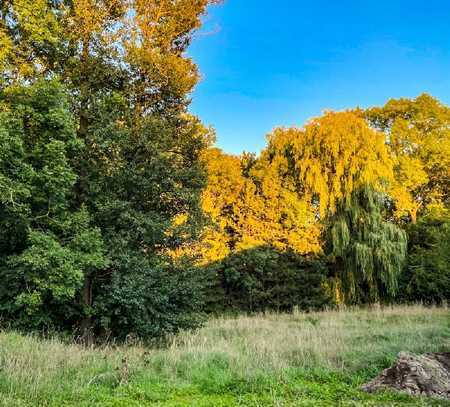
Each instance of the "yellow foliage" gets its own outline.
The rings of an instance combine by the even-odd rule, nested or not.
[[[74,0],[70,2],[50,2],[46,0],[11,0],[4,8],[12,17],[0,23],[0,63],[7,64],[10,70],[15,71],[14,79],[31,75],[38,69],[42,71],[54,68],[54,61],[40,60],[34,48],[38,43],[61,45],[60,52],[67,47],[70,53],[70,72],[64,72],[68,75],[80,76],[83,82],[80,86],[83,96],[87,92],[83,87],[92,73],[89,57],[101,55],[136,74],[136,80],[130,90],[138,101],[138,116],[154,103],[159,91],[169,92],[176,97],[183,98],[194,86],[198,80],[197,68],[193,61],[185,56],[184,52],[191,39],[192,31],[200,27],[202,18],[207,6],[216,0]],[[19,27],[20,37],[12,36],[6,28],[6,24]],[[79,66],[74,62],[82,62]]]
[[[262,160],[256,161],[249,169],[248,174],[245,174],[245,158],[225,154],[217,149],[209,149],[204,157],[208,175],[208,184],[203,193],[202,204],[203,211],[210,218],[212,225],[205,230],[201,244],[201,261],[205,263],[222,259],[232,252],[245,250],[264,245],[269,245],[281,251],[292,250],[301,254],[316,253],[321,250],[320,239],[321,227],[315,220],[312,208],[295,190],[287,188],[274,167],[264,167],[267,163]]]
[[[369,128],[363,118],[353,112],[329,113],[312,121],[303,129],[277,129],[269,138],[269,144],[258,159],[250,160],[246,156],[240,157],[225,154],[217,149],[210,149],[205,156],[208,178],[208,184],[203,194],[202,209],[212,222],[212,226],[207,229],[202,240],[202,260],[206,262],[220,260],[231,252],[245,250],[264,245],[269,245],[281,251],[292,250],[300,254],[321,253],[322,224],[318,219],[335,210],[338,201],[349,200],[354,189],[367,184],[382,190],[392,178],[392,165],[384,141],[384,135]]]
[[[366,110],[366,116],[371,125],[384,132],[390,155],[394,163],[394,171],[395,175],[390,192],[395,201],[395,214],[399,219],[408,216],[414,223],[418,210],[427,210],[437,206],[442,208],[448,205],[450,185],[450,109],[426,93],[414,99],[406,99],[390,100],[383,108],[374,108]]]
[[[7,75],[16,79],[29,78],[34,74],[43,70],[44,66],[43,62],[34,54],[31,44],[55,44],[61,32],[57,19],[50,6],[48,0],[12,0],[4,3],[2,9],[5,14],[3,19],[0,23],[0,66]],[[16,27],[21,27],[14,35],[7,27],[11,24]]]
[[[312,202],[318,201],[318,212],[322,218],[329,211],[333,213],[339,200],[349,202],[352,192],[363,185],[369,184],[378,189],[384,189],[387,182],[392,180],[392,163],[385,145],[383,134],[370,129],[363,119],[357,113],[349,112],[328,112],[323,116],[313,120],[303,128],[277,129],[269,138],[269,144],[266,154],[269,158],[279,156],[284,157],[277,165],[281,173],[294,179],[298,189],[310,198]]]
[[[11,40],[7,34],[4,28],[0,26],[0,69],[4,70],[8,59],[12,55],[13,45]]]
[[[107,29],[115,23],[121,25],[126,6],[126,0],[74,0],[72,4],[72,10],[66,14],[68,26],[72,39],[79,40],[77,39],[86,40],[95,36],[101,36],[107,34]]]
[[[24,35],[30,40],[36,42],[56,42],[59,31],[59,26],[55,16],[50,8],[47,0],[13,0],[13,6],[15,13],[15,17]]]
[[[178,96],[183,96],[192,90],[199,77],[195,63],[183,54],[191,38],[191,32],[201,26],[201,17],[212,0],[156,0],[152,1],[144,0],[130,0],[132,12],[127,14],[124,42],[127,63],[146,80],[135,86],[136,99],[141,101],[140,109],[145,112],[147,104],[155,102],[147,97],[146,101],[142,96],[148,88],[165,89]]]

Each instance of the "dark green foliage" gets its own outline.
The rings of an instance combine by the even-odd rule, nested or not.
[[[131,113],[121,97],[117,96],[103,101],[96,120],[90,128],[89,153],[84,159],[87,166],[86,174],[81,181],[84,196],[96,217],[96,221],[101,227],[110,242],[117,245],[140,249],[151,255],[163,248],[174,248],[180,244],[165,232],[171,227],[174,216],[181,214],[192,214],[184,228],[184,232],[194,232],[201,217],[199,206],[199,196],[204,183],[202,169],[198,162],[198,157],[205,145],[204,132],[196,119],[191,118],[167,120],[162,117],[150,116],[145,119],[139,128],[134,128]]]
[[[401,301],[415,302],[419,301],[428,304],[439,304],[443,302],[450,303],[450,220],[444,216],[437,216],[432,214],[420,220],[417,224],[409,225],[408,230],[409,243],[408,254],[408,262],[401,276],[400,281],[399,293],[397,299]]]
[[[181,2],[100,2],[66,1],[4,2],[0,32],[0,58],[2,85],[11,89],[2,88],[0,114],[1,153],[0,160],[0,219],[3,235],[0,242],[1,271],[8,280],[2,289],[6,299],[2,304],[5,319],[17,321],[18,312],[25,327],[47,327],[49,314],[58,312],[60,316],[50,318],[57,328],[72,328],[89,343],[102,328],[121,338],[131,333],[146,336],[160,336],[188,326],[196,318],[189,314],[196,304],[185,305],[194,295],[187,282],[182,284],[168,259],[170,253],[192,238],[202,221],[198,200],[205,180],[198,158],[205,146],[208,132],[197,119],[188,115],[189,95],[198,80],[196,64],[184,55],[194,30],[198,28],[209,1]],[[61,80],[70,98],[54,86],[29,86],[45,77]],[[174,219],[185,218],[186,222],[174,226]],[[37,308],[44,310],[45,318],[41,318]],[[160,324],[154,318],[165,319]]]
[[[341,203],[338,207],[336,213],[331,217],[328,238],[328,250],[334,263],[332,267],[334,290],[338,297],[336,301],[355,302],[371,302],[386,298],[393,297],[397,291],[398,277],[405,261],[407,241],[405,232],[394,224],[383,219],[384,196],[366,187],[352,193],[351,203]]]
[[[318,260],[310,260],[294,253],[282,253],[273,248],[264,246],[236,253],[219,262],[210,265],[207,270],[213,277],[214,281],[210,289],[209,304],[209,311],[234,311],[257,312],[268,310],[285,311],[292,311],[294,307],[306,310],[322,308],[330,302],[326,292],[326,270],[323,264]]]
[[[91,219],[84,206],[74,206],[72,189],[78,177],[71,164],[85,147],[77,137],[66,94],[56,82],[39,82],[33,86],[12,88],[0,94],[0,224],[2,232],[0,239],[0,274],[2,281],[0,292],[0,309],[3,319],[20,326],[35,327],[65,326],[74,313],[73,306],[77,292],[82,283],[84,274],[106,266],[107,262],[99,229],[92,226]]]
[[[0,221],[2,233],[0,237],[0,275],[2,279],[0,290],[0,309],[2,320],[23,328],[77,330],[80,334],[107,333],[118,338],[124,338],[129,334],[147,338],[160,337],[198,324],[198,311],[202,290],[191,272],[178,270],[168,259],[166,252],[194,236],[201,219],[198,202],[204,179],[197,158],[204,146],[205,131],[196,120],[187,116],[169,120],[153,116],[143,119],[138,130],[134,127],[126,101],[117,95],[106,97],[96,105],[96,112],[88,129],[89,137],[84,140],[77,136],[66,94],[58,83],[43,81],[31,86],[9,88],[1,94],[0,117]],[[179,214],[190,214],[188,221],[173,228],[173,218]]]
[[[93,215],[96,224],[102,231],[110,262],[109,267],[100,273],[87,276],[85,284],[92,295],[88,297],[85,306],[89,328],[98,333],[107,332],[116,337],[124,338],[128,333],[147,338],[157,337],[196,325],[200,293],[196,280],[188,277],[192,273],[175,270],[166,253],[194,237],[202,219],[199,207],[199,196],[204,183],[202,170],[197,159],[205,144],[204,130],[196,119],[190,117],[170,119],[153,115],[142,118],[138,129],[134,126],[132,112],[119,94],[104,99],[98,104],[95,119],[88,128],[89,135],[89,153],[83,159],[82,177],[78,186],[80,195]],[[172,225],[174,217],[181,214],[189,214],[187,222],[176,228]]]
[[[199,311],[203,304],[203,291],[201,282],[197,273],[191,269],[178,269],[174,266],[151,265],[142,255],[131,256],[128,252],[125,258],[116,259],[116,269],[110,281],[101,287],[94,305],[95,314],[99,316],[99,331],[106,335],[113,334],[115,338],[124,339],[126,335],[142,338],[160,338],[178,331],[199,326],[202,319]]]

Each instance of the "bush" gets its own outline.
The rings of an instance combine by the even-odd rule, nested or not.
[[[424,218],[414,225],[410,225],[408,232],[409,238],[408,263],[400,279],[398,300],[405,302],[421,302],[431,304],[442,303],[443,301],[450,302],[450,221],[448,217],[430,216]]]
[[[221,261],[207,267],[213,282],[210,287],[208,311],[213,311],[217,312],[230,311],[258,312],[267,310],[290,311],[295,307],[306,310],[322,308],[330,302],[325,290],[326,281],[326,269],[320,261],[309,259],[291,252],[280,252],[270,247],[265,246],[240,252],[230,256]]]
[[[96,326],[97,332],[120,339],[124,339],[128,336],[150,339],[160,339],[184,329],[198,327],[202,321],[201,310],[203,304],[203,292],[199,273],[185,265],[181,268],[165,265],[151,264],[141,255],[131,256],[128,252],[126,258],[117,259],[116,270],[110,281],[99,288],[99,292],[93,307],[95,315],[101,315]]]

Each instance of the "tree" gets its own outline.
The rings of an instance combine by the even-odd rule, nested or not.
[[[426,213],[428,208],[437,207],[448,207],[450,186],[448,172],[450,165],[450,108],[441,103],[427,94],[423,94],[415,99],[391,99],[384,107],[368,109],[365,113],[367,119],[371,126],[385,133],[386,139],[390,154],[394,162],[395,177],[391,190],[391,194],[395,202],[395,214],[397,218],[416,222],[418,213]]]
[[[332,284],[337,302],[355,303],[380,301],[382,299],[393,298],[397,292],[399,277],[405,262],[407,243],[406,233],[396,225],[383,219],[383,209],[386,197],[367,186],[353,192],[350,203],[340,203],[329,221],[328,241],[329,247],[327,251],[331,256],[332,262]]]
[[[394,295],[397,285],[397,279],[406,253],[406,237],[401,230],[383,219],[383,205],[382,192],[386,191],[392,178],[392,165],[384,141],[384,135],[371,129],[356,112],[328,112],[323,116],[313,120],[302,129],[277,129],[269,138],[269,144],[265,153],[269,160],[275,165],[282,178],[289,178],[299,194],[304,197],[316,211],[316,215],[325,228],[328,242],[325,252],[333,263],[331,275],[336,299],[351,302],[360,300],[375,301],[383,294]]]
[[[120,304],[110,301],[104,294],[109,291],[116,300],[115,290],[130,293],[124,285],[134,286],[129,276],[134,275],[137,281],[147,281],[167,294],[153,299],[170,305],[172,309],[158,335],[178,330],[183,316],[187,322],[191,308],[180,305],[175,282],[169,292],[163,286],[168,280],[177,281],[174,271],[176,267],[166,254],[194,237],[202,221],[199,203],[204,176],[199,156],[209,141],[209,133],[196,118],[188,115],[189,94],[198,80],[197,66],[184,53],[195,29],[199,28],[209,0],[129,0],[65,0],[51,1],[41,0],[32,5],[27,1],[5,1],[1,6],[0,43],[5,46],[0,53],[3,75],[2,88],[18,85],[27,86],[43,77],[59,79],[67,90],[77,139],[83,146],[71,164],[72,180],[64,185],[71,191],[73,208],[83,208],[90,223],[100,234],[105,248],[106,262],[100,270],[83,269],[82,286],[76,285],[78,331],[88,339],[92,340],[92,332],[111,331],[111,335],[122,336],[132,332],[144,335],[157,334],[142,328],[145,323],[151,324],[152,313],[141,313],[149,319],[137,322],[131,304],[141,300],[138,309],[147,310],[157,305],[149,296],[122,298]],[[112,306],[120,306],[121,324],[117,323]],[[175,220],[184,216],[186,220],[174,231]],[[62,315],[61,326],[67,322]]]
[[[0,78],[0,86],[10,84],[17,80],[32,79],[40,72],[45,72],[46,52],[57,47],[62,30],[56,15],[51,8],[61,2],[50,2],[46,0],[37,0],[32,2],[24,0],[3,0],[0,6],[0,66],[2,74]]]
[[[320,237],[321,228],[314,218],[314,212],[308,203],[303,200],[289,184],[289,180],[283,180],[275,169],[265,158],[246,153],[241,156],[228,155],[216,148],[210,148],[203,154],[208,180],[202,196],[202,208],[209,221],[198,244],[190,251],[198,255],[199,273],[204,275],[209,285],[207,293],[207,310],[216,312],[228,309],[247,311],[260,311],[266,309],[291,310],[295,305],[304,308],[319,308],[327,302],[323,281],[323,270],[311,257],[321,251]]]
[[[202,223],[202,214],[200,210],[200,194],[204,184],[201,165],[198,158],[205,145],[207,132],[196,119],[187,116],[179,119],[180,128],[175,131],[162,117],[148,117],[143,123],[142,131],[132,136],[133,127],[115,127],[118,119],[114,114],[122,114],[122,110],[112,107],[121,101],[112,100],[106,104],[98,122],[91,125],[91,131],[99,145],[89,158],[85,192],[96,223],[101,228],[108,250],[110,266],[89,283],[91,323],[97,331],[111,332],[112,335],[122,337],[130,333],[144,337],[156,334],[156,326],[161,327],[158,336],[186,327],[187,321],[196,322],[193,310],[198,311],[196,299],[198,286],[194,279],[182,279],[181,275],[191,275],[188,269],[184,274],[167,253],[175,251],[187,241],[192,241]],[[154,293],[159,286],[160,295],[136,295],[145,291]],[[156,309],[160,309],[158,326],[152,318]],[[186,219],[177,225],[176,220],[181,216]],[[176,285],[182,280],[184,285]],[[185,298],[180,301],[181,293]],[[139,292],[136,285],[139,281]]]
[[[428,304],[439,304],[450,301],[450,270],[448,266],[450,262],[450,220],[447,214],[435,210],[419,219],[417,223],[408,225],[407,229],[408,235],[408,260],[400,278],[397,300],[407,302],[415,302],[419,301]]]
[[[350,203],[353,191],[367,184],[373,185],[376,189],[383,189],[384,184],[392,178],[392,171],[391,162],[384,144],[384,136],[370,129],[358,115],[352,112],[328,112],[324,116],[312,120],[302,129],[293,128],[287,129],[280,128],[274,131],[269,137],[269,143],[266,154],[274,161],[274,157],[283,157],[283,160],[279,159],[278,169],[283,176],[290,177],[299,193],[303,194],[316,205],[318,214],[323,217],[328,213],[333,213],[340,202]]]
[[[292,180],[281,176],[278,165],[274,160],[270,161],[263,152],[260,158],[255,161],[249,172],[248,179],[248,185],[245,191],[244,200],[246,207],[241,222],[245,227],[241,247],[245,249],[253,248],[255,241],[262,245],[270,245],[282,252],[292,251],[298,254],[306,255],[317,254],[321,252],[321,227],[316,220],[314,209],[310,202],[296,190]]]
[[[74,123],[69,108],[67,96],[56,82],[42,81],[30,87],[14,87],[0,94],[0,221],[2,232],[0,239],[0,273],[2,280],[0,311],[4,319],[21,326],[44,327],[53,327],[62,323],[66,327],[76,314],[76,295],[82,284],[84,275],[108,266],[100,230],[92,224],[92,219],[84,206],[74,206],[72,189],[77,179],[72,164],[85,146],[76,136]]]
[[[224,259],[208,264],[206,268],[210,282],[208,293],[206,310],[214,312],[262,312],[268,310],[274,310],[280,312],[291,312],[295,307],[305,310],[321,309],[331,303],[326,287],[327,269],[322,261],[297,254],[292,251],[281,251],[269,246],[259,246],[254,248],[233,253]]]
[[[202,257],[204,262],[220,260],[232,253],[269,245],[281,251],[291,250],[302,255],[320,252],[320,228],[314,220],[314,214],[310,207],[286,183],[272,167],[268,166],[264,157],[257,158],[247,155],[240,157],[225,154],[217,149],[211,149],[205,156],[208,175],[208,183],[203,193],[202,204],[204,213],[211,219],[211,224],[204,234]]]
[[[200,253],[202,263],[206,263],[222,259],[229,255],[236,247],[241,238],[241,232],[236,217],[240,210],[241,197],[245,188],[246,180],[242,173],[240,160],[239,157],[225,154],[216,148],[208,149],[203,155],[207,176],[207,184],[202,194],[202,209],[204,213],[209,219],[209,223],[203,233],[198,249]]]

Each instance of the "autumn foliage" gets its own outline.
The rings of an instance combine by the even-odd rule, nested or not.
[[[429,96],[423,95],[415,100],[390,101],[384,108],[326,113],[321,117],[313,119],[302,128],[278,128],[269,135],[267,146],[258,157],[246,153],[239,157],[227,155],[216,149],[209,150],[204,156],[208,172],[208,184],[203,193],[203,209],[212,222],[204,231],[200,246],[200,263],[213,264],[229,301],[236,293],[236,281],[230,280],[230,275],[242,274],[237,280],[259,292],[267,292],[264,281],[268,274],[263,272],[258,278],[247,271],[249,262],[254,262],[253,269],[280,269],[272,285],[300,288],[301,283],[289,283],[284,271],[287,263],[293,271],[306,276],[304,261],[321,261],[327,264],[327,278],[319,282],[330,303],[354,303],[393,300],[400,298],[413,300],[415,294],[405,295],[397,281],[404,281],[405,270],[418,270],[407,264],[418,258],[407,254],[407,224],[416,222],[418,214],[425,219],[438,211],[443,222],[448,222],[448,156],[446,152],[450,143],[448,108]],[[439,280],[448,282],[448,271],[442,271],[437,264],[427,271]],[[437,294],[428,294],[438,302],[448,298],[441,285]],[[267,266],[268,259],[274,249],[280,257]],[[304,305],[304,299],[290,297],[292,305]],[[302,256],[303,261],[292,262],[293,254]],[[314,291],[314,282],[310,280],[303,283]],[[231,267],[228,258],[240,259],[240,265],[234,260]],[[238,298],[250,298],[249,293]],[[311,293],[310,298],[321,298]]]
[[[190,94],[199,79],[197,65],[185,53],[209,6],[216,0],[3,0],[0,5],[0,274],[0,322],[21,329],[69,331],[89,343],[98,337],[124,339],[133,335],[153,340],[199,324],[205,312],[311,309],[345,304],[419,300],[433,302],[449,300],[448,252],[450,141],[450,109],[429,95],[389,101],[386,106],[326,113],[309,121],[303,128],[274,128],[261,154],[228,155],[214,146],[214,132],[189,112]]]

